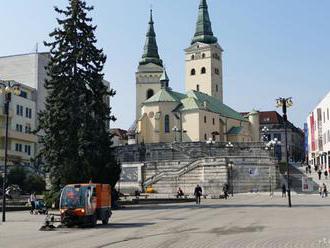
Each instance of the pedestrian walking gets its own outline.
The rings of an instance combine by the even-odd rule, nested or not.
[[[327,197],[328,193],[327,191],[327,187],[325,183],[323,183],[323,193],[322,198],[325,197]]]
[[[284,184],[282,184],[282,197],[286,197],[286,185]]]
[[[195,188],[194,193],[196,200],[196,204],[200,204],[201,201],[202,189],[197,183],[197,186]]]
[[[177,196],[176,197],[178,198],[182,198],[184,195],[183,191],[180,186],[177,191]]]
[[[321,185],[319,187],[319,193],[321,197],[322,195],[323,189]]]
[[[328,179],[328,171],[326,169],[324,172],[325,179]]]
[[[319,180],[321,180],[322,171],[320,170],[319,169],[318,174]]]
[[[229,190],[229,186],[226,182],[223,187],[224,197],[226,200],[229,196],[228,192]]]
[[[29,199],[31,206],[30,212],[32,215],[35,209],[35,205],[36,199],[35,192],[34,192],[30,195]]]

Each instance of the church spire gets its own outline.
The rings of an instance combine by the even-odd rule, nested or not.
[[[199,9],[198,18],[196,26],[196,31],[191,43],[192,45],[197,42],[207,43],[208,44],[212,44],[217,42],[217,38],[213,35],[211,24],[209,16],[207,3],[206,0],[201,0],[200,2]]]
[[[168,88],[169,86],[169,78],[166,71],[166,70],[165,66],[163,69],[163,73],[160,79],[161,84],[161,88]]]
[[[158,53],[158,49],[156,39],[156,35],[154,29],[154,25],[152,13],[152,8],[150,11],[150,17],[149,26],[148,30],[146,34],[146,39],[144,47],[144,52],[142,58],[142,59],[139,64],[144,65],[149,63],[153,63],[158,65],[161,66],[163,65],[159,55]]]

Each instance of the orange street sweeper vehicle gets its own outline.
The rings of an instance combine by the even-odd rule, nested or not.
[[[107,224],[112,213],[111,210],[111,189],[110,185],[106,184],[89,183],[87,184],[73,184],[67,185],[63,188],[60,199],[60,212],[62,225],[63,224],[68,226],[73,225],[88,225],[95,226],[98,220],[102,220],[102,224]]]

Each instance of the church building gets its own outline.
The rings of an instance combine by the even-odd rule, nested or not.
[[[152,12],[150,14],[150,18],[143,55],[136,73],[136,125],[135,130],[137,142],[151,143],[172,142],[203,142],[209,140],[227,142],[260,142],[259,131],[259,113],[255,110],[244,116],[223,103],[223,90],[222,49],[212,31],[206,0],[200,0],[198,18],[196,26],[196,31],[189,47],[185,49],[185,93],[176,92],[170,88],[170,81],[158,52]]]

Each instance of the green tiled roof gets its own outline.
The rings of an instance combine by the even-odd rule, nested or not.
[[[156,40],[156,34],[154,30],[154,24],[152,14],[152,10],[150,10],[150,16],[149,27],[146,35],[146,39],[144,48],[144,52],[142,58],[142,59],[139,64],[144,65],[150,63],[154,63],[160,66],[163,66],[163,63],[159,56],[157,43]]]
[[[191,97],[187,97],[185,98],[180,102],[182,103],[182,107],[179,109],[182,111],[193,110],[197,109],[201,109],[203,108],[203,104],[196,99],[197,98]]]
[[[186,96],[183,94],[164,88],[159,91],[153,96],[145,101],[144,103],[148,103],[163,102],[176,102],[180,103],[181,99],[185,98]]]
[[[210,18],[209,17],[208,8],[206,0],[201,0],[200,2],[198,15],[198,19],[196,25],[196,31],[194,35],[193,39],[191,43],[192,44],[199,42],[210,44],[212,44],[217,42],[217,38],[213,35]]]
[[[202,103],[203,108],[204,106],[204,102],[206,102],[206,107],[209,111],[217,113],[225,117],[244,121],[248,121],[243,117],[242,117],[240,113],[237,112],[228,106],[220,102],[219,100],[204,93],[196,91],[188,91],[187,96],[193,97],[195,98]]]
[[[232,127],[228,132],[229,135],[236,135],[240,134],[240,133],[242,129],[242,127]]]
[[[145,101],[144,104],[160,102],[177,102],[178,104],[177,108],[181,111],[195,110],[199,109],[216,113],[220,114],[221,116],[242,121],[247,121],[247,119],[241,116],[241,114],[232,109],[226,105],[222,103],[217,99],[204,93],[196,91],[190,91],[185,94],[180,93],[173,91],[170,89],[165,87],[159,91],[153,96]]]

